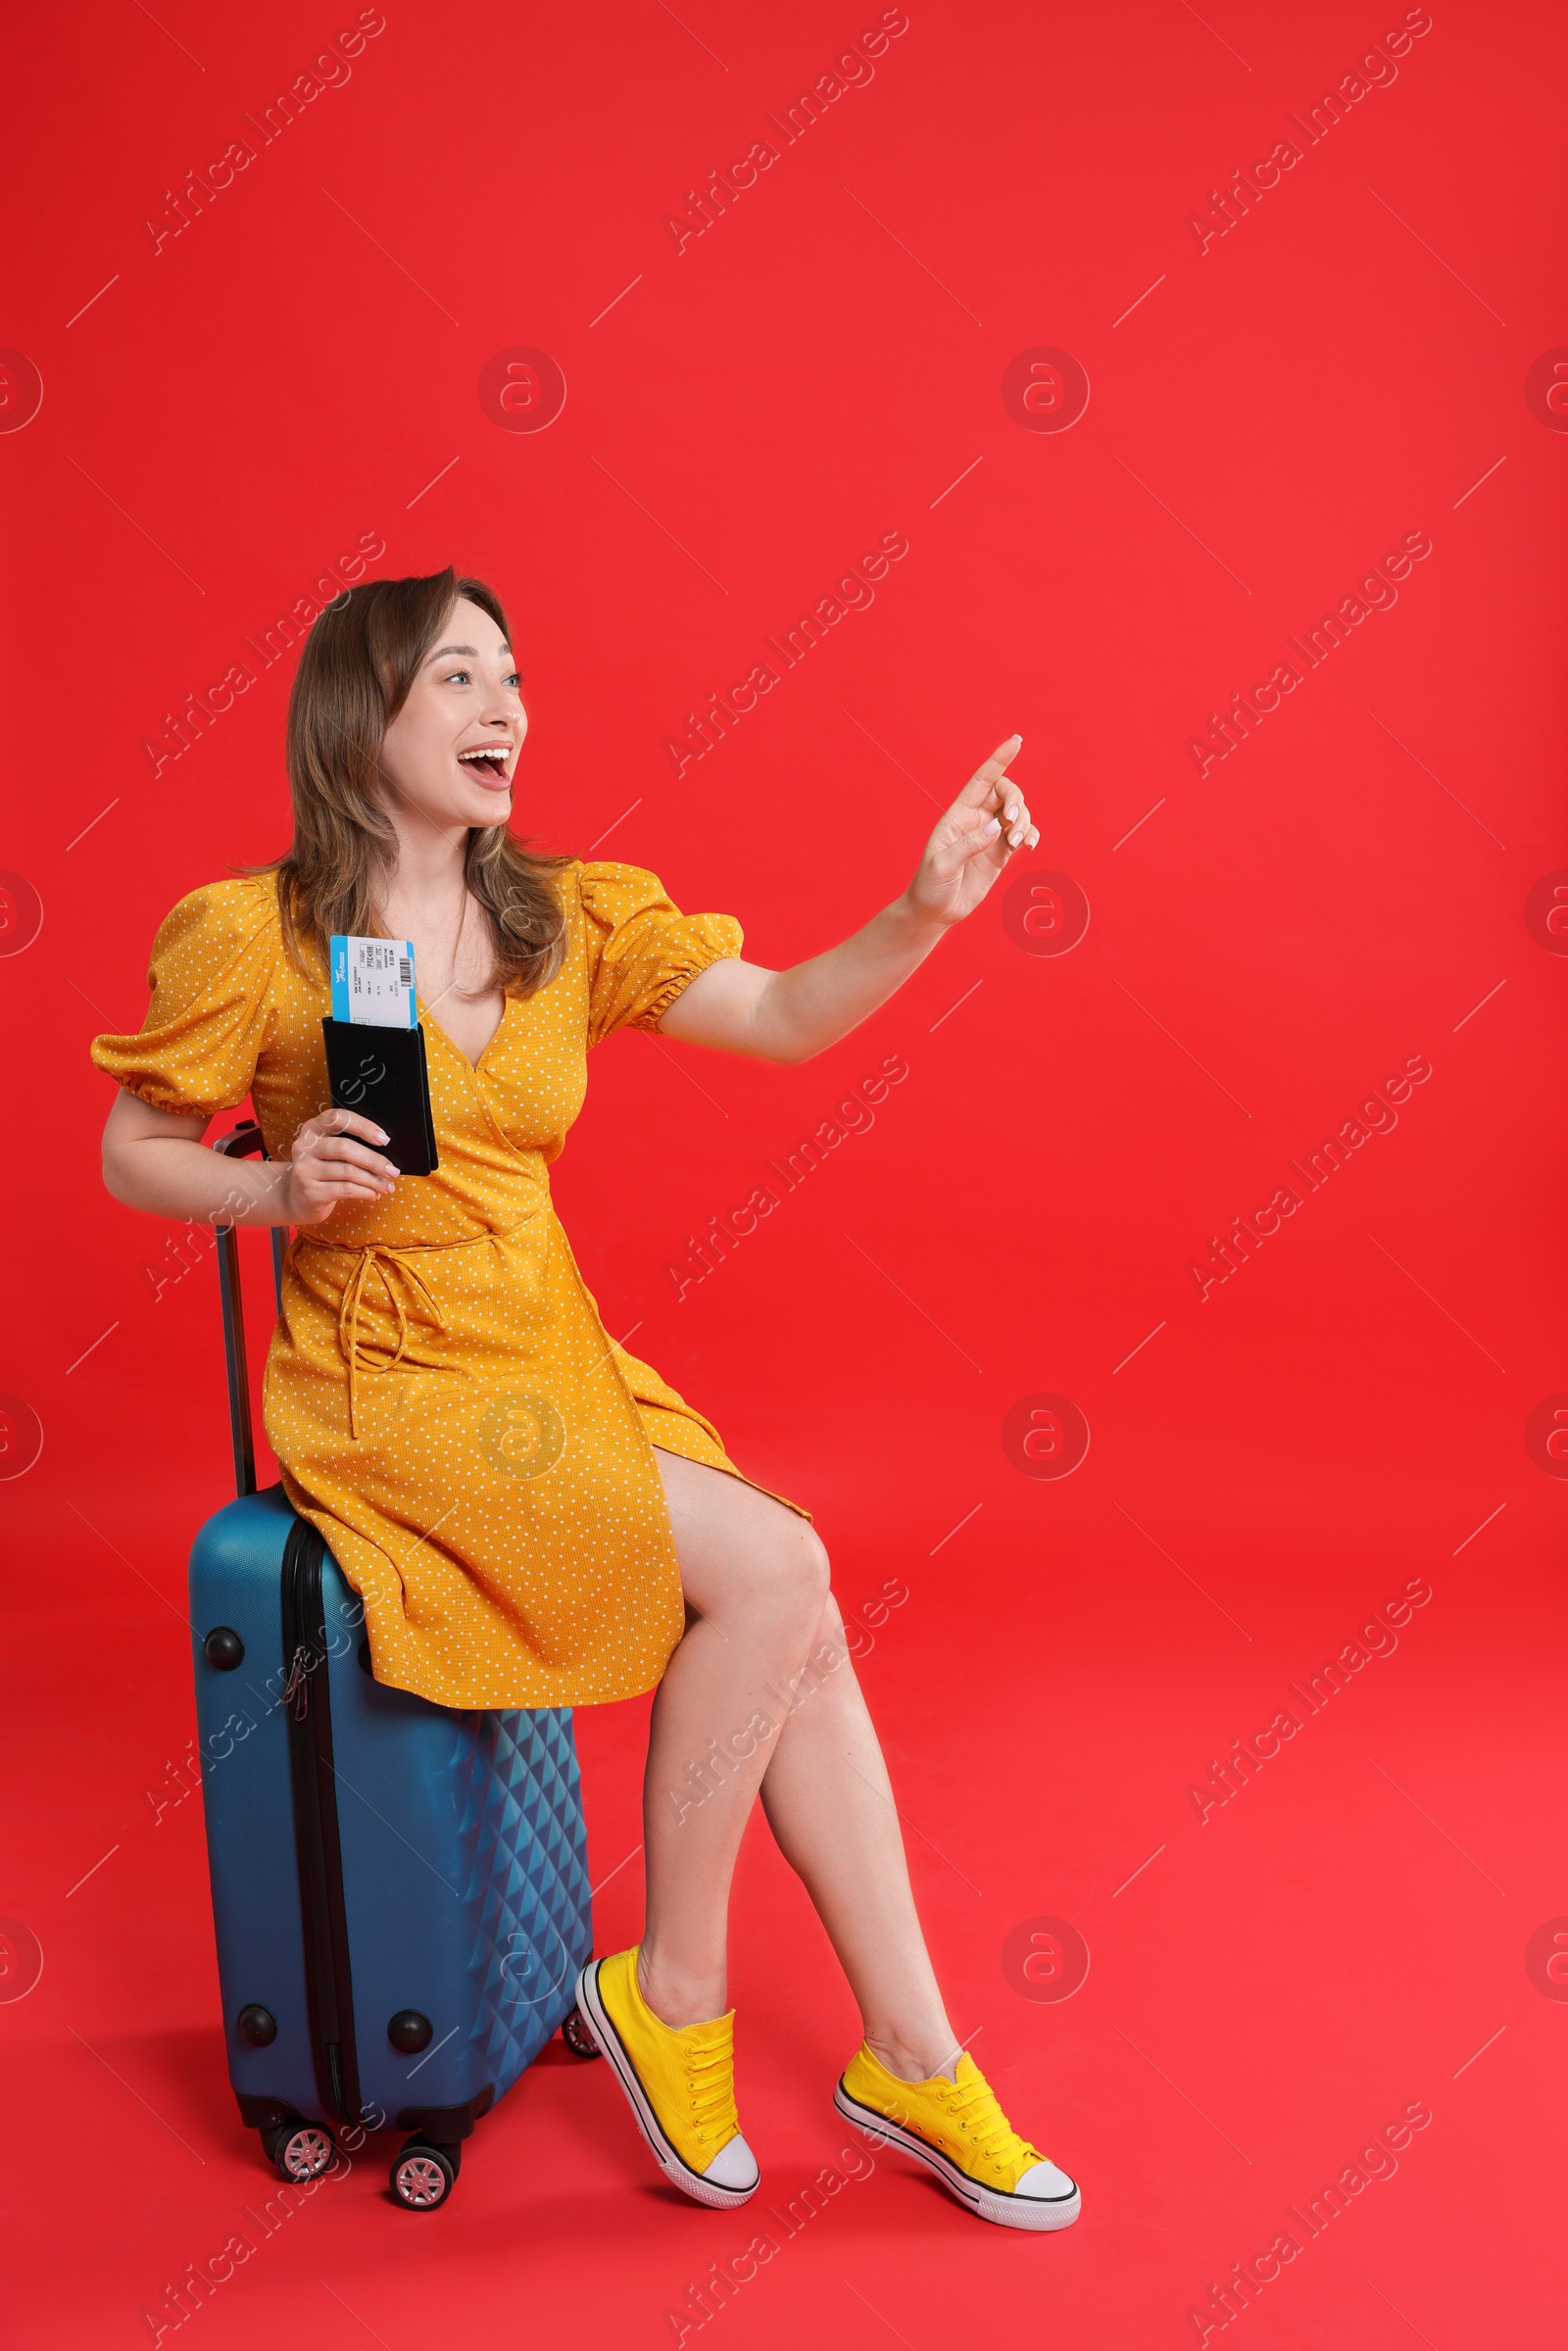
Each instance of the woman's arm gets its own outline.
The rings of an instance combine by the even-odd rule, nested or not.
[[[377,1199],[394,1189],[397,1173],[383,1155],[348,1139],[352,1134],[385,1144],[385,1133],[365,1118],[345,1110],[330,1109],[301,1127],[289,1160],[254,1163],[222,1156],[202,1143],[210,1119],[162,1111],[122,1088],[113,1104],[102,1138],[105,1188],[123,1204],[157,1215],[211,1223],[271,1226],[316,1225],[327,1220],[340,1200]]]
[[[930,835],[918,871],[906,891],[848,940],[814,957],[777,973],[733,957],[714,962],[691,981],[657,1024],[662,1033],[709,1047],[795,1064],[817,1054],[855,1028],[899,989],[952,926],[977,907],[1016,849],[1039,843],[1023,796],[1004,776],[1022,741],[1014,734],[984,762]]]

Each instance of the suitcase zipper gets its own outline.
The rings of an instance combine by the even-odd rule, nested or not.
[[[289,1741],[309,2018],[318,2099],[328,2117],[355,2124],[363,2119],[354,2033],[351,1974],[333,1757],[322,1573],[325,1544],[317,1528],[297,1518],[285,1543],[281,1579],[282,1652],[289,1668],[283,1695]]]
[[[306,1676],[309,1670],[306,1647],[302,1644],[294,1650],[282,1702],[291,1709],[296,1720],[305,1720],[309,1707],[309,1691]]]

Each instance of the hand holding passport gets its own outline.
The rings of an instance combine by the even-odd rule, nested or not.
[[[387,1134],[387,1155],[402,1173],[428,1175],[438,1167],[427,1075],[424,1034],[417,1020],[413,943],[337,935],[330,940],[333,1015],[322,1020],[332,1104],[370,1119]]]

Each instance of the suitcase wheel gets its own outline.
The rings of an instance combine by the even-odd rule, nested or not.
[[[461,2167],[461,2144],[438,2144],[417,2134],[408,2140],[390,2168],[390,2183],[394,2197],[404,2208],[416,2211],[431,2210],[443,2203],[451,2192]]]
[[[283,2123],[266,2128],[262,2133],[264,2148],[282,2179],[288,2181],[298,2181],[317,2178],[328,2170],[335,2159],[337,2151],[331,2131],[324,2126],[293,2117]]]
[[[574,2055],[583,2059],[598,2058],[602,2053],[580,2011],[574,2007],[567,2015],[561,2028],[562,2038]]]

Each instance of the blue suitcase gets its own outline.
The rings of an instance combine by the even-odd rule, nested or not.
[[[334,2161],[333,2126],[412,2132],[392,2166],[392,2193],[409,2210],[441,2204],[457,2179],[463,2141],[559,2027],[578,2056],[598,2054],[574,2010],[574,1979],[592,1949],[590,1894],[570,1710],[454,1712],[372,1680],[361,1603],[316,1529],[292,1510],[280,1487],[256,1492],[235,1228],[221,1227],[218,1246],[238,1498],[203,1525],[192,1548],[189,1585],[199,1738],[216,1934],[229,2071],[241,2112],[285,2180],[312,2179]],[[260,1130],[245,1124],[216,1147],[233,1156],[261,1151]],[[273,1231],[274,1285],[280,1280],[281,1236]]]

